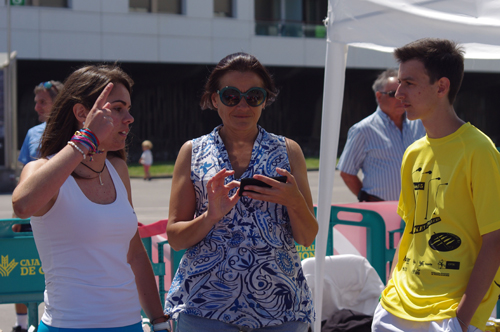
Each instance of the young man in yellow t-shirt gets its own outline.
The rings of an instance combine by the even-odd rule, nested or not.
[[[395,96],[400,99],[410,120],[421,119],[428,135],[417,141],[406,150],[401,167],[402,186],[398,211],[407,224],[394,259],[392,277],[382,295],[381,301],[374,315],[372,331],[472,331],[483,330],[500,293],[500,155],[489,138],[472,125],[461,120],[454,111],[453,102],[461,85],[464,69],[463,50],[453,42],[441,39],[421,39],[396,49],[394,54],[400,64],[398,78],[400,83]]]

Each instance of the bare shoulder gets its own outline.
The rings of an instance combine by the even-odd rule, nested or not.
[[[113,166],[117,172],[124,183],[129,181],[129,177],[128,168],[126,161],[116,156],[108,155],[107,158],[109,161]]]
[[[302,169],[302,168],[306,169],[305,158],[303,152],[299,144],[293,140],[288,138],[286,138],[288,156],[292,170],[298,168]]]
[[[186,169],[190,171],[191,162],[192,150],[192,141],[186,141],[182,146],[180,150],[176,160],[175,167],[179,171],[183,169],[185,170]],[[174,171],[175,173],[175,168]]]
[[[126,171],[128,174],[128,167],[126,161],[121,158],[112,155],[108,155],[107,158],[109,161],[118,172],[122,171]]]

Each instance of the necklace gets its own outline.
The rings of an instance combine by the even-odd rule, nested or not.
[[[97,173],[99,178],[100,184],[102,187],[103,183],[101,177],[101,175],[104,170],[106,166],[106,163],[104,163],[103,168],[102,167],[101,171],[96,171],[89,166],[83,163],[81,163],[81,164],[89,169],[95,173]]]

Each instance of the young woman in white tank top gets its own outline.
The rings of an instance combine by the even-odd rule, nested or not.
[[[26,165],[22,172],[19,184],[13,194],[13,207],[17,216],[31,219],[33,231],[46,279],[45,310],[38,331],[100,331],[142,331],[140,312],[142,308],[155,325],[155,331],[164,330],[167,325],[150,262],[143,246],[137,230],[137,219],[132,206],[130,182],[125,157],[125,143],[133,118],[129,112],[131,105],[130,93],[133,82],[128,75],[116,66],[88,66],[77,70],[68,77],[52,109],[42,141],[40,152],[41,158]]]

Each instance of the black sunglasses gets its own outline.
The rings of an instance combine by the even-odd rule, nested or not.
[[[227,86],[217,91],[221,101],[224,105],[232,107],[238,105],[242,98],[244,97],[246,101],[249,106],[254,107],[261,105],[265,100],[267,96],[267,92],[264,88],[256,87],[250,88],[247,92],[243,93],[238,89],[234,87]]]
[[[388,92],[383,91],[379,91],[380,93],[388,95],[391,98],[395,98],[396,91],[386,91]]]

